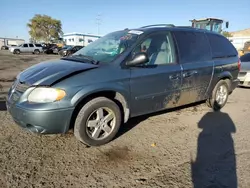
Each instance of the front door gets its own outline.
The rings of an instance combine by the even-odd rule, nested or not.
[[[20,49],[21,52],[23,53],[27,53],[29,48],[28,44],[23,44],[21,48]]]
[[[205,99],[206,97],[207,90],[211,81],[213,73],[214,62],[212,59],[209,42],[204,32],[180,31],[174,32],[177,43],[179,51],[180,57],[180,62],[182,66],[183,70],[182,75],[182,94],[180,100],[180,105],[182,105],[200,101]]]
[[[175,47],[171,33],[166,31],[150,35],[141,42],[135,49],[132,54],[142,51],[146,52],[149,58],[149,62],[144,65],[137,67],[131,67],[131,78],[130,82],[131,90],[131,116],[136,116],[176,106],[178,105],[179,96],[181,88],[181,66],[177,62]]]

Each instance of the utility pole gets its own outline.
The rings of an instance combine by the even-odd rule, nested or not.
[[[100,26],[102,23],[102,21],[101,14],[98,14],[96,19],[96,23],[98,28],[98,35],[100,35]]]

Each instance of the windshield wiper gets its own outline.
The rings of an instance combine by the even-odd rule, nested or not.
[[[88,60],[93,64],[97,64],[95,65],[99,64],[100,61],[98,61],[94,60],[91,56],[87,56],[82,54],[77,54],[79,55],[73,55],[69,57],[74,57],[72,58],[76,57],[80,57]]]

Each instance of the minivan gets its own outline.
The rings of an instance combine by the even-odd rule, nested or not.
[[[174,25],[152,25],[134,29],[126,29],[109,33],[73,54],[55,61],[43,62],[30,67],[19,74],[9,90],[7,102],[7,108],[16,123],[25,129],[35,133],[47,134],[66,133],[72,126],[76,138],[87,145],[92,146],[99,146],[110,142],[116,135],[120,127],[130,118],[202,101],[206,102],[213,110],[219,110],[226,104],[228,97],[237,86],[239,82],[237,78],[241,63],[236,50],[229,40],[222,35],[205,30],[187,27],[173,26]]]

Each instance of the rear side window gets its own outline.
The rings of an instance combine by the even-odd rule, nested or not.
[[[190,63],[195,62],[206,61],[211,60],[211,53],[210,49],[209,42],[205,34],[200,32],[177,31],[174,32],[174,33],[177,43],[179,51],[181,63]]]
[[[250,53],[248,53],[240,57],[241,62],[250,62]]]
[[[233,56],[237,56],[237,54],[238,54],[236,50],[229,40],[221,35],[213,34],[208,33],[207,36],[208,36],[211,47],[212,53],[213,58],[220,58]]]
[[[29,44],[29,47],[34,47],[34,45],[33,44]]]

